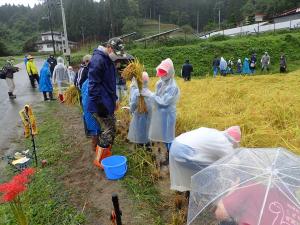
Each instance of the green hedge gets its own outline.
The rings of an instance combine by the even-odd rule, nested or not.
[[[180,74],[181,67],[185,60],[188,58],[194,67],[194,75],[201,76],[212,73],[211,70],[212,61],[215,55],[222,56],[227,60],[233,56],[235,62],[239,56],[242,60],[246,57],[250,57],[252,52],[256,52],[258,60],[259,61],[264,52],[267,51],[271,58],[271,72],[278,72],[279,68],[279,59],[281,52],[285,53],[287,57],[289,70],[297,69],[300,58],[300,53],[298,50],[300,46],[300,32],[290,32],[286,31],[286,33],[272,33],[256,36],[249,36],[229,38],[214,37],[205,41],[201,40],[196,44],[195,43],[184,45],[184,44],[172,47],[141,48],[141,47],[129,50],[128,52],[136,57],[145,64],[146,69],[150,75],[154,75],[156,66],[164,59],[169,57],[173,60],[177,75]],[[83,55],[83,53],[72,55],[72,62],[76,64]]]

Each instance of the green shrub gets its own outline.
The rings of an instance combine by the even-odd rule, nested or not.
[[[283,51],[287,57],[289,70],[296,69],[300,59],[300,55],[298,48],[300,45],[300,31],[294,31],[286,33],[274,33],[258,35],[237,37],[217,36],[208,40],[188,40],[185,44],[184,39],[169,39],[164,42],[147,44],[147,49],[142,43],[134,44],[129,48],[128,52],[143,62],[148,73],[151,75],[155,75],[155,69],[160,62],[166,58],[171,58],[174,63],[177,75],[180,75],[181,67],[185,60],[188,58],[194,67],[194,76],[203,76],[208,74],[212,74],[212,70],[211,66],[214,55],[222,56],[226,59],[234,58],[235,62],[239,58],[243,59],[246,57],[250,57],[253,52],[257,53],[258,65],[258,69],[260,66],[260,60],[265,51],[269,52],[271,59],[271,72],[278,72],[280,55]],[[81,53],[72,54],[72,62],[77,64],[80,63],[80,58],[85,54]]]

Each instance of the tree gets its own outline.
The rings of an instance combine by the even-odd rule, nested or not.
[[[36,47],[36,43],[38,39],[38,37],[34,36],[36,37],[33,37],[27,40],[26,41],[24,44],[23,48],[23,52],[33,52],[37,50]]]
[[[9,55],[9,53],[5,44],[0,40],[0,56],[5,56]]]
[[[191,34],[194,33],[194,29],[189,25],[187,24],[181,27],[181,28],[185,35],[185,40],[186,42],[186,38],[187,34]]]
[[[137,32],[138,28],[137,19],[136,19],[133,17],[128,17],[123,20],[122,33],[124,34],[133,32]]]

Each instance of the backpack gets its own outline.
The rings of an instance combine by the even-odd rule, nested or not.
[[[3,67],[0,71],[0,79],[6,79],[7,70],[6,67]]]

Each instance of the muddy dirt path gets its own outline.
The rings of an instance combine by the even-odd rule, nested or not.
[[[65,185],[65,188],[71,192],[71,202],[80,210],[86,214],[88,225],[105,225],[110,224],[110,217],[112,209],[111,195],[116,192],[119,196],[120,206],[123,213],[122,220],[123,224],[141,225],[145,222],[141,220],[143,216],[138,214],[135,209],[135,203],[129,196],[125,189],[121,184],[121,181],[110,181],[106,179],[104,173],[94,166],[92,162],[94,158],[95,154],[92,150],[91,145],[91,140],[85,137],[83,126],[78,109],[74,107],[67,107],[64,105],[60,105],[57,114],[58,117],[63,116],[64,132],[65,138],[74,140],[68,151],[72,153],[72,149],[80,150],[80,153],[74,157],[71,156],[72,160],[68,166],[69,169],[62,178]]]

